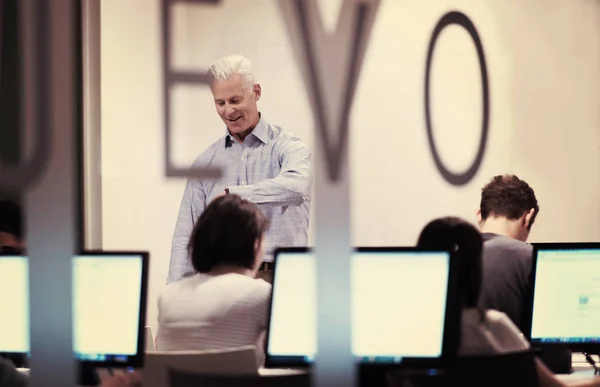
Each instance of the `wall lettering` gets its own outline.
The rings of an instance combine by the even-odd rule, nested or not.
[[[476,174],[482,162],[486,147],[489,127],[489,116],[490,112],[489,101],[489,89],[486,62],[483,47],[476,29],[471,20],[463,13],[456,11],[452,11],[445,14],[438,22],[432,34],[430,41],[427,55],[425,79],[425,105],[426,127],[429,145],[437,169],[447,182],[453,185],[459,186],[467,184]],[[444,164],[438,152],[433,134],[430,106],[430,75],[433,55],[437,40],[442,31],[448,26],[454,24],[458,25],[464,28],[470,35],[475,45],[480,65],[482,83],[483,107],[483,114],[481,134],[477,153],[473,162],[469,168],[463,173],[455,173],[449,170]]]
[[[342,167],[341,162],[343,154],[348,151],[349,120],[352,104],[366,49],[379,5],[379,0],[352,0],[343,2],[335,32],[327,33],[321,21],[318,7],[315,0],[280,0],[280,4],[301,69],[314,114],[318,145],[323,147],[327,165],[326,166],[329,179],[334,182],[338,180]]]

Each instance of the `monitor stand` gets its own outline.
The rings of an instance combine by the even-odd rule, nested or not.
[[[83,363],[79,363],[78,385],[83,386],[100,386],[100,379],[95,367],[93,365],[82,362]]]

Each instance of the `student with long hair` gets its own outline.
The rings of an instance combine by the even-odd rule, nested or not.
[[[476,228],[462,219],[453,217],[447,217],[434,220],[427,224],[420,234],[418,241],[418,247],[430,249],[450,249],[454,251],[458,260],[458,303],[462,310],[461,335],[458,355],[468,356],[502,354],[529,350],[529,343],[511,320],[504,313],[489,309],[485,310],[477,306],[482,286],[482,260],[481,256],[483,243],[482,237]],[[556,378],[552,373],[537,357],[535,360],[540,386],[544,387],[557,386],[579,386],[584,387],[600,386],[600,378],[593,378],[576,381],[563,382]]]

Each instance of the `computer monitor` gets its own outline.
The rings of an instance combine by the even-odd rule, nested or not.
[[[534,260],[532,274],[533,295],[531,305],[531,322],[530,331],[525,333],[535,347],[552,346],[566,347],[574,351],[597,352],[600,348],[600,243],[535,243],[534,248]]]
[[[450,251],[428,251],[411,248],[359,248],[353,253],[351,268],[352,348],[353,354],[359,364],[406,365],[433,368],[443,364],[443,360],[456,350],[459,326],[459,312],[456,303],[456,268]],[[271,367],[287,366],[294,367],[310,366],[315,357],[317,344],[316,317],[315,255],[310,249],[289,248],[276,250],[274,281],[266,349],[266,366]]]
[[[0,255],[0,309],[2,313],[0,320],[0,356],[11,359],[18,367],[25,365],[30,346],[29,329],[29,309],[28,262],[27,257],[22,256],[4,255]]]
[[[73,278],[73,336],[75,357],[85,364],[105,367],[139,367],[143,365],[143,359],[145,340],[144,329],[145,325],[148,269],[148,252],[87,252],[72,259]],[[11,359],[18,366],[25,366],[30,349],[29,306],[29,287],[28,258],[24,256],[0,255],[0,309],[3,313],[0,323],[0,356]]]
[[[84,364],[100,367],[142,367],[145,350],[145,326],[148,267],[148,252],[87,252],[76,256],[72,260],[73,276],[73,340],[75,357]]]

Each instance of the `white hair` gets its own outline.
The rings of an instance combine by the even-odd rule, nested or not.
[[[210,65],[207,73],[215,80],[223,81],[227,80],[232,76],[236,74],[240,76],[246,88],[251,89],[255,83],[255,76],[252,63],[246,58],[240,55],[229,55],[218,59]]]

